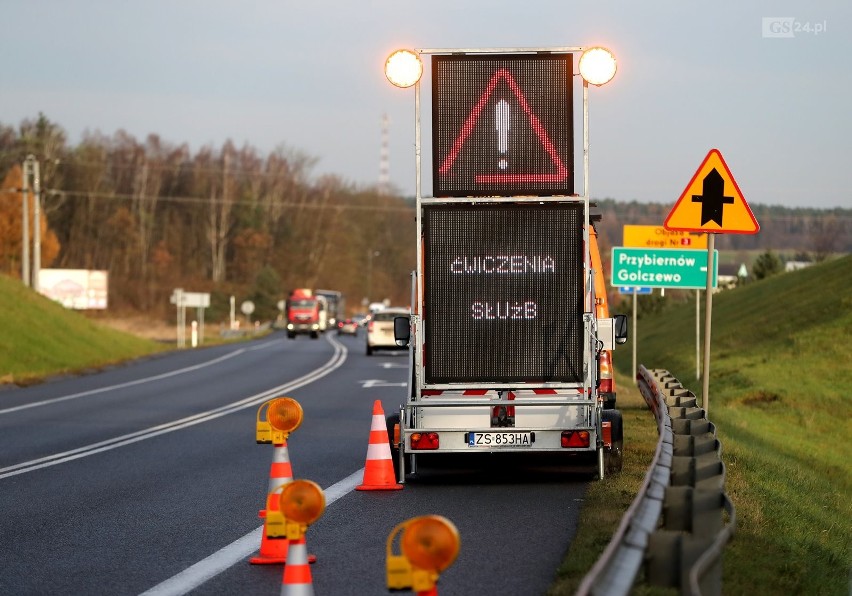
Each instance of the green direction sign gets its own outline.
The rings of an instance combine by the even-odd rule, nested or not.
[[[699,289],[706,288],[707,265],[707,251],[698,249],[658,249],[613,247],[612,252],[611,284],[616,287],[636,286],[687,289]],[[717,287],[718,265],[718,251],[714,251],[714,266],[712,286]]]

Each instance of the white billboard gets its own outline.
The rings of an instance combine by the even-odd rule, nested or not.
[[[39,269],[39,292],[68,308],[81,310],[86,309],[106,309],[108,302],[108,272],[103,270],[67,269]]]

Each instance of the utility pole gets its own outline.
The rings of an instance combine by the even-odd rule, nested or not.
[[[29,218],[28,183],[30,162],[29,157],[24,161],[22,169],[23,173],[22,192],[22,240],[21,263],[22,281],[25,286],[30,286],[30,260],[29,247],[30,243],[29,236]]]
[[[371,249],[367,251],[367,289],[366,293],[367,305],[368,307],[371,300],[372,281],[373,258],[381,255],[380,251]]]
[[[27,157],[32,160],[33,172],[34,205],[33,230],[33,240],[34,238],[33,253],[32,287],[35,291],[39,291],[39,281],[41,265],[41,245],[40,222],[40,163],[32,154]]]

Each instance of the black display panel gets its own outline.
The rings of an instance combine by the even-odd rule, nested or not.
[[[583,349],[582,295],[583,285],[582,233],[584,218],[583,205],[567,204],[533,205],[482,204],[478,205],[436,205],[424,207],[425,279],[425,379],[427,384],[448,383],[581,382]]]
[[[571,54],[492,54],[488,55],[433,55],[432,63],[433,196],[438,197],[529,196],[571,195],[574,191],[572,93],[573,60]]]

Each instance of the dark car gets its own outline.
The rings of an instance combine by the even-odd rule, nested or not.
[[[350,318],[338,322],[338,334],[345,334],[357,336],[359,326],[358,322]]]

